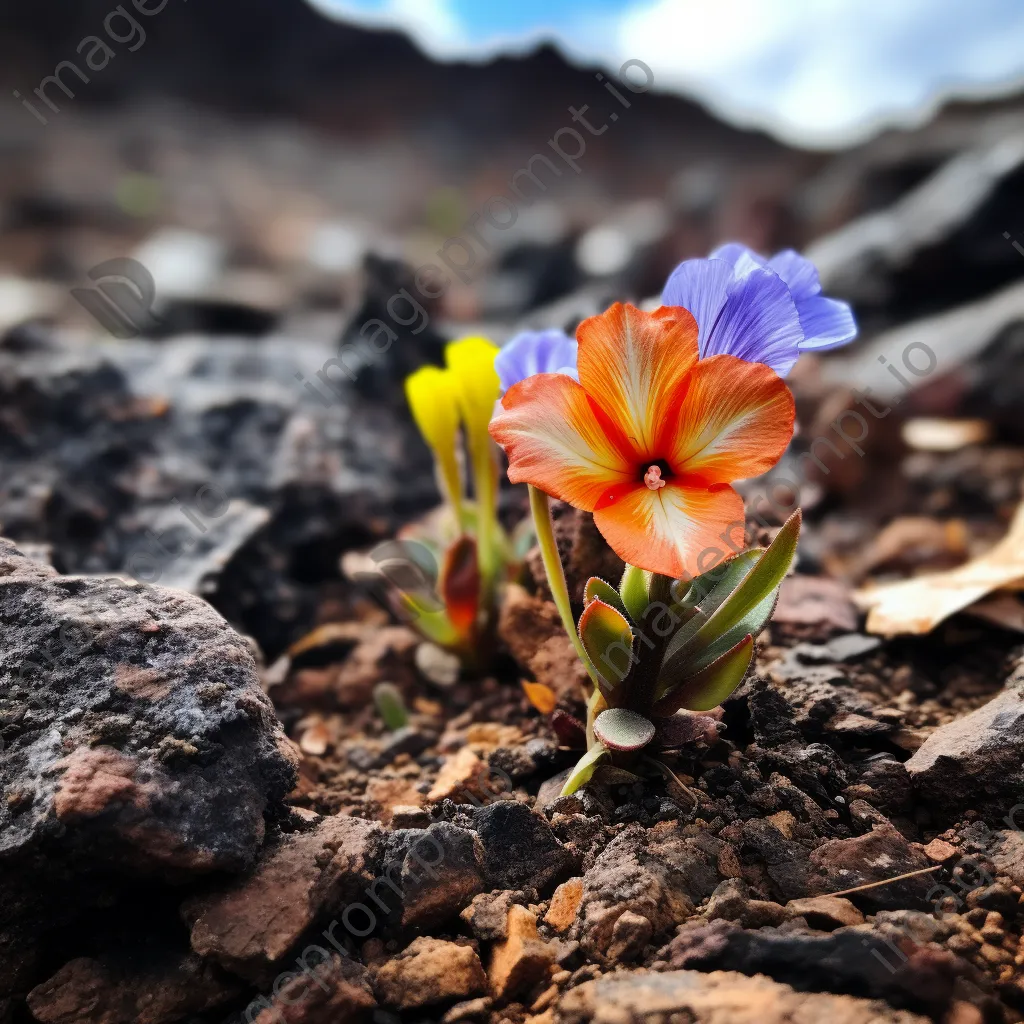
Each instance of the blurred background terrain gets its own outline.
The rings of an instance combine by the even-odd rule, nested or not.
[[[4,11],[0,74],[8,97],[0,110],[0,326],[3,330],[0,515],[7,536],[48,545],[61,571],[128,571],[134,551],[160,536],[160,579],[202,592],[275,655],[328,602],[342,551],[373,540],[434,499],[424,450],[409,428],[399,381],[456,335],[481,331],[500,342],[525,325],[573,327],[613,299],[652,300],[675,263],[737,238],[764,252],[795,245],[817,258],[827,291],[853,302],[863,333],[857,348],[801,369],[810,422],[829,386],[892,382],[873,354],[893,329],[932,317],[940,370],[923,382],[933,411],[984,409],[1002,432],[1019,432],[1023,252],[1024,101],[999,82],[998,99],[945,102],[934,89],[923,110],[901,113],[918,127],[871,130],[870,96],[853,130],[842,103],[835,113],[852,142],[838,149],[804,148],[723,120],[681,92],[679,71],[651,32],[653,87],[620,102],[607,87],[619,69],[562,53],[574,44],[535,41],[465,60],[471,40],[443,63],[427,55],[402,28],[402,11],[352,11],[350,21],[332,20],[300,0],[255,0],[245,6],[178,0],[114,8],[96,0],[52,0]],[[140,261],[154,279],[157,321],[136,337],[114,338],[71,292],[94,287],[90,269],[126,256]],[[458,266],[442,295],[393,308],[407,327],[390,320],[387,303],[442,251]],[[208,483],[230,501],[230,512],[202,532],[179,509]],[[359,328],[382,316],[400,336],[384,353],[369,349]],[[570,165],[551,148],[574,153],[572,107],[599,128]],[[429,43],[444,22],[430,4],[404,22]],[[985,39],[1017,31],[999,10],[978,10]],[[486,221],[501,195],[515,202],[515,224],[498,229]],[[312,384],[341,346],[359,365],[353,382],[336,366]],[[817,107],[782,132],[816,140]],[[875,520],[900,505],[872,493]],[[543,35],[545,13],[525,13],[536,34]],[[728,39],[709,36],[693,44],[728,48]],[[831,475],[825,490],[854,484]],[[820,487],[803,501],[826,500]]]
[[[41,0],[5,4],[0,17],[0,528],[0,567],[5,644],[0,651],[0,1022],[234,1022],[308,938],[307,926],[344,902],[321,878],[323,844],[352,842],[369,879],[385,862],[370,820],[386,825],[389,859],[414,828],[474,829],[490,867],[405,909],[421,932],[442,923],[497,948],[502,929],[458,915],[475,894],[532,905],[571,874],[597,899],[631,908],[621,961],[763,974],[800,990],[807,1017],[983,1024],[1023,1019],[1024,860],[1017,823],[996,851],[1001,882],[975,888],[952,925],[930,916],[932,876],[801,911],[788,905],[940,864],[976,850],[977,819],[996,823],[1024,788],[1020,665],[1024,579],[993,573],[1008,588],[920,636],[872,637],[850,595],[859,586],[962,566],[1007,536],[1024,480],[1024,19],[1017,0],[521,0],[516,5],[467,0]],[[794,246],[815,259],[826,293],[851,302],[862,331],[848,349],[802,358],[791,376],[800,432],[777,471],[743,487],[761,541],[800,503],[805,511],[798,564],[761,646],[757,672],[680,763],[705,802],[701,830],[672,787],[557,801],[566,754],[516,684],[532,674],[579,714],[578,666],[529,560],[492,677],[463,678],[346,576],[341,566],[438,504],[430,457],[407,412],[402,379],[465,334],[505,341],[524,327],[574,327],[618,299],[654,306],[671,268],[733,239],[767,253]],[[80,591],[76,614],[111,612],[115,667],[60,651],[60,669],[24,678],[33,637],[60,629]],[[56,821],[56,778],[85,779],[64,810],[98,777],[119,799],[124,757],[138,757],[153,783],[133,806],[84,814],[81,829]],[[454,810],[465,753],[506,767],[517,785],[514,809]],[[559,507],[558,529],[572,584],[621,571],[584,517]],[[601,974],[585,914],[554,945],[570,991]],[[354,1020],[376,1003],[365,982],[342,978],[338,1006],[312,1004],[288,1021]],[[389,736],[369,698],[383,679],[400,686],[413,709],[413,729]],[[59,574],[116,574],[179,589],[122,588],[117,604],[91,580],[67,583]],[[374,970],[412,934],[393,924],[385,940],[349,945]],[[546,1021],[498,1003],[436,1020]],[[912,933],[915,961],[893,981],[876,964]],[[864,1017],[840,1014],[831,992],[889,999]],[[510,527],[525,515],[524,495],[505,486],[500,511]],[[1019,518],[997,568],[1024,563]],[[620,973],[625,1021],[645,977]],[[255,880],[234,904],[236,875],[256,864]],[[173,686],[147,674],[155,648]],[[317,893],[307,919],[280,914]],[[208,600],[246,640],[181,590]],[[699,931],[657,948],[682,923]],[[419,977],[452,979],[443,963]],[[920,757],[929,742],[950,756]]]

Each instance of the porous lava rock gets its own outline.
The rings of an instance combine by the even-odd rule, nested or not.
[[[0,540],[0,617],[5,625],[0,653],[0,775],[0,919],[26,923],[30,930],[65,921],[130,877],[180,881],[218,871],[240,871],[253,863],[264,839],[266,815],[276,813],[295,780],[296,756],[260,686],[250,645],[204,601],[185,592],[115,579],[65,576],[24,556],[11,542]]]

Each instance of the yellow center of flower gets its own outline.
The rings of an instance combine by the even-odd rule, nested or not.
[[[644,475],[644,482],[650,490],[655,491],[666,486],[667,482],[662,477],[662,469],[656,464],[651,464]]]

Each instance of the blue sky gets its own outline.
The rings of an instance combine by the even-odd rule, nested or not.
[[[946,96],[998,95],[1024,84],[1024,0],[517,0],[309,0],[320,9],[349,20],[404,28],[428,52],[441,59],[483,59],[497,52],[518,52],[544,38],[556,42],[569,58],[598,62],[613,69],[629,58],[641,59],[653,69],[656,87],[694,96],[736,124],[763,126],[792,143],[823,147],[844,145],[869,135],[880,126],[918,124]]]

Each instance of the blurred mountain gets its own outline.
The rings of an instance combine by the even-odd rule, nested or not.
[[[168,0],[160,13],[144,18],[130,2],[114,9],[108,0],[47,0],[42,4],[8,4],[0,18],[0,84],[27,97],[63,61],[72,60],[91,78],[86,85],[68,68],[62,75],[76,94],[75,105],[172,98],[259,119],[297,119],[351,138],[401,137],[423,147],[425,156],[457,173],[460,167],[506,153],[515,161],[530,156],[560,127],[573,125],[568,108],[590,106],[589,118],[599,127],[605,113],[619,112],[614,146],[604,146],[602,158],[631,191],[643,193],[682,162],[707,157],[758,162],[792,159],[792,151],[762,133],[739,130],[721,122],[696,103],[664,94],[647,94],[626,111],[595,77],[597,69],[572,66],[553,46],[479,65],[434,63],[401,33],[368,30],[327,20],[302,0]],[[94,44],[78,47],[90,35],[103,39],[116,54],[100,71],[88,72],[84,59]],[[109,23],[125,43],[113,42],[103,23],[112,10],[127,10],[146,34],[144,43],[121,15]],[[29,116],[12,96],[8,113]],[[61,103],[65,97],[52,85],[49,92]],[[158,9],[159,0],[141,4]]]

